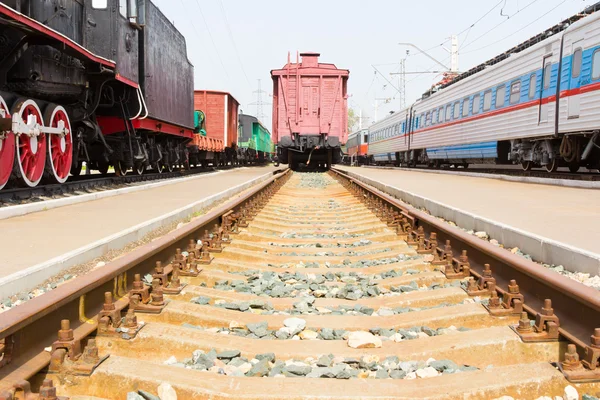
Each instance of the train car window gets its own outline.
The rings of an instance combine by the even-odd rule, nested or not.
[[[430,121],[431,115],[430,111],[429,113],[428,111],[425,118],[425,126],[428,126],[430,124],[431,120]]]
[[[536,87],[537,89],[537,73],[536,75],[535,73],[530,76],[529,85],[529,99],[533,99],[535,96],[537,92]]]
[[[444,120],[444,110],[443,106],[439,108],[438,113],[438,123],[442,123]]]
[[[491,109],[492,99],[492,92],[493,91],[489,90],[484,93],[483,110],[483,111],[487,111]]]
[[[106,9],[108,6],[108,0],[92,0],[92,8],[97,9]]]
[[[592,79],[596,80],[600,78],[600,49],[598,49],[593,53],[592,60]]]
[[[127,0],[119,0],[119,11],[122,16],[126,18],[127,18]]]
[[[366,143],[368,143],[368,134],[365,134],[363,138],[363,142]]]
[[[445,121],[450,121],[451,119],[451,106],[450,104],[446,106],[445,115]]]
[[[500,108],[504,106],[505,105],[506,85],[502,85],[497,87],[496,92],[496,99],[495,106],[496,108]]]
[[[543,79],[544,83],[544,89],[548,89],[550,87],[551,73],[552,65],[553,64],[549,63],[545,65],[544,70],[544,75]]]
[[[510,95],[510,104],[515,104],[519,102],[520,98],[521,84],[520,80],[516,81],[511,84]]]
[[[462,116],[465,117],[469,115],[469,103],[470,99],[469,98],[465,98],[463,101],[462,106],[463,107],[462,112]]]
[[[473,97],[473,112],[472,110],[473,115],[478,114],[480,109],[480,96],[481,95],[477,94]]]
[[[437,124],[437,118],[438,110],[436,109],[432,111],[432,118],[431,123],[432,125]]]
[[[573,54],[572,67],[572,78],[578,78],[581,72],[582,62],[582,49],[578,47]]]
[[[459,102],[455,102],[453,107],[453,117],[454,119],[458,119],[460,115],[460,111]]]

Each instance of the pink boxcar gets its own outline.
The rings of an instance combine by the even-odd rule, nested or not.
[[[296,169],[300,163],[313,166],[320,166],[328,168],[341,160],[341,145],[347,140],[347,83],[350,71],[338,68],[333,64],[319,63],[319,53],[301,53],[301,62],[291,63],[288,56],[288,62],[282,69],[270,71],[273,81],[273,139],[277,146],[277,152],[280,162],[289,163],[292,169]]]

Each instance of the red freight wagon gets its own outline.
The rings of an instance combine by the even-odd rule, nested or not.
[[[327,168],[341,160],[341,144],[346,142],[347,134],[347,83],[349,76],[349,70],[338,69],[334,64],[318,63],[319,53],[301,53],[301,62],[291,63],[288,56],[288,62],[282,69],[270,71],[273,81],[273,138],[278,147],[277,151],[280,162],[290,164],[291,169],[297,169],[299,163],[314,166],[323,166]]]
[[[222,140],[226,148],[236,149],[238,138],[238,114],[239,102],[230,94],[226,92],[206,90],[196,90],[194,93],[194,104],[195,110],[200,110],[204,112],[206,120],[206,133],[208,137],[215,139]]]

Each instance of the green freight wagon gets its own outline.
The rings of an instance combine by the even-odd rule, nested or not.
[[[263,163],[270,161],[274,152],[274,144],[271,138],[271,134],[260,122],[256,117],[250,115],[240,114],[239,123],[238,145],[239,151],[238,157],[242,163],[247,164]]]

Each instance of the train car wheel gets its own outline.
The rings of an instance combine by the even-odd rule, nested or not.
[[[128,169],[123,161],[117,161],[114,165],[115,172],[116,176],[122,177],[123,176],[127,175]]]
[[[577,162],[571,162],[573,163],[569,163],[568,167],[570,172],[573,173],[574,173],[578,172],[580,168],[580,164]]]
[[[15,135],[9,131],[7,132],[0,132],[0,190],[4,187],[10,179],[13,169],[15,157]],[[0,95],[0,111],[1,109],[7,119],[10,115],[9,110],[3,98]]]
[[[558,158],[554,157],[551,162],[545,165],[545,168],[548,173],[552,173],[557,171],[559,163]]]
[[[42,178],[44,173],[46,161],[46,145],[47,139],[45,134],[34,135],[21,134],[16,137],[16,156],[13,169],[19,181],[29,187],[34,187],[38,185]],[[13,106],[11,114],[17,114],[26,124],[30,116],[34,118],[38,124],[43,125],[42,113],[34,100],[19,99]]]
[[[67,132],[62,135],[52,134],[48,134],[48,153],[46,161],[46,172],[51,181],[58,183],[64,183],[68,178],[71,170],[73,154],[72,131],[70,121],[67,112],[62,106],[51,104],[46,107],[44,115],[44,121],[48,127],[57,128],[62,121]]]
[[[531,171],[532,167],[533,167],[533,163],[530,161],[525,161],[521,162],[522,171]]]
[[[102,161],[103,162],[98,162],[98,171],[103,175],[108,173],[109,166],[108,162]]]
[[[157,162],[153,163],[152,167],[155,172],[161,174],[164,170],[164,165],[162,165],[159,161],[155,161]]]
[[[166,169],[166,171],[170,173],[173,172],[174,168],[173,164],[169,163],[165,163],[167,164],[163,164],[164,169]]]
[[[143,163],[136,163],[138,164],[134,165],[134,171],[135,171],[137,175],[143,175],[146,169],[146,165]]]

